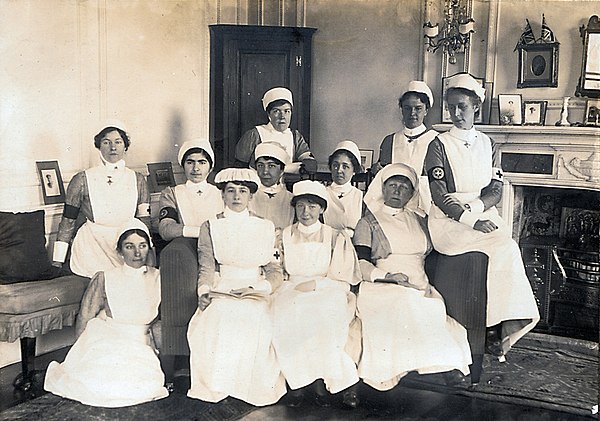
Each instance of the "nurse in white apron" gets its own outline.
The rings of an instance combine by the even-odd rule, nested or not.
[[[510,230],[498,214],[496,206],[502,198],[502,170],[494,167],[494,145],[489,137],[474,128],[474,119],[485,97],[485,90],[470,74],[462,73],[448,79],[447,103],[454,126],[431,142],[425,160],[425,168],[428,175],[433,201],[428,224],[433,244],[436,250],[447,255],[455,255],[473,251],[483,252],[488,256],[487,285],[487,339],[486,348],[489,353],[500,357],[505,354],[516,341],[533,328],[539,320],[539,313],[531,286],[526,275],[518,246],[511,236]]]
[[[124,155],[131,143],[122,122],[112,120],[105,123],[94,139],[94,144],[100,153],[102,164],[76,174],[68,185],[64,210],[53,251],[53,266],[61,266],[64,262],[72,239],[71,250],[70,267],[74,274],[91,278],[96,272],[120,266],[121,262],[114,247],[116,231],[123,223],[136,217],[150,226],[149,204],[150,198],[145,176],[125,167]],[[77,231],[76,222],[80,215],[86,220]]]
[[[354,390],[348,388],[358,382],[356,362],[359,352],[352,353],[351,348],[346,349],[349,339],[351,324],[354,320],[356,297],[350,290],[351,285],[359,284],[361,277],[358,262],[350,237],[345,233],[320,222],[319,217],[327,207],[328,195],[324,186],[316,181],[303,180],[294,184],[292,204],[299,222],[285,228],[282,234],[282,262],[288,278],[275,296],[274,305],[274,347],[283,373],[292,391],[288,406],[298,406],[303,398],[304,388],[316,381],[317,403],[327,405],[328,399],[321,385],[321,378],[330,393],[337,393],[344,390],[343,401],[351,409],[359,404]],[[355,350],[361,347],[357,342]]]
[[[471,356],[465,328],[447,315],[443,298],[430,284],[424,269],[424,259],[432,249],[424,228],[425,220],[415,214],[418,179],[413,169],[403,164],[390,164],[378,173],[369,187],[364,199],[368,209],[356,228],[353,240],[359,259],[362,276],[357,302],[357,314],[362,323],[362,353],[359,365],[359,375],[364,382],[377,390],[386,391],[397,385],[401,378],[413,370],[420,374],[443,373],[447,384],[462,383],[471,363]]]
[[[428,214],[431,204],[431,197],[426,175],[423,171],[423,164],[429,143],[437,136],[438,132],[432,129],[427,129],[424,123],[424,119],[435,101],[431,90],[425,82],[414,80],[409,83],[398,101],[402,115],[403,129],[397,132],[386,136],[380,145],[379,160],[373,167],[374,174],[389,163],[403,163],[413,168],[420,177],[419,198],[419,208]]]
[[[267,112],[269,123],[256,126],[244,133],[236,145],[235,157],[237,166],[245,167],[249,166],[254,167],[254,151],[257,145],[262,142],[275,142],[280,144],[291,158],[291,163],[286,166],[286,172],[294,173],[299,171],[301,161],[308,159],[314,159],[307,142],[298,130],[293,130],[289,128],[291,122],[293,109],[293,100],[292,93],[289,89],[282,87],[274,87],[266,92],[262,99],[263,109]]]
[[[202,224],[198,241],[199,276],[198,281],[198,309],[191,319],[188,330],[188,340],[190,348],[191,386],[188,392],[189,397],[209,402],[218,402],[230,396],[257,406],[269,405],[278,401],[286,393],[285,383],[272,346],[273,322],[271,312],[271,294],[282,284],[282,273],[275,247],[275,230],[272,222],[255,216],[248,211],[247,206],[260,181],[253,169],[230,168],[219,171],[214,181],[222,192],[226,210]]]
[[[183,143],[178,154],[178,160],[184,171],[186,182],[173,187],[168,186],[161,193],[159,204],[160,211],[159,218],[159,233],[164,240],[169,241],[179,237],[192,238],[198,238],[200,227],[203,222],[222,212],[224,207],[220,192],[214,185],[208,183],[207,178],[214,165],[214,153],[209,140],[197,138]]]
[[[355,173],[361,172],[360,153],[358,146],[353,141],[345,140],[337,144],[333,152],[329,157],[328,162],[332,178],[332,184],[327,187],[328,197],[328,205],[323,216],[326,224],[336,229],[345,230],[348,235],[352,238],[354,232],[354,228],[362,216],[363,206],[363,192],[352,185],[352,178]]]

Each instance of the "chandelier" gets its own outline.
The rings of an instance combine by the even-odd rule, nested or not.
[[[475,21],[468,14],[465,6],[460,6],[460,0],[446,0],[444,12],[444,24],[440,31],[439,24],[432,25],[430,21],[424,24],[424,36],[427,40],[427,51],[434,53],[441,48],[444,52],[448,54],[448,61],[452,64],[457,63],[456,54],[465,51],[470,40],[470,34],[475,32],[474,27]]]

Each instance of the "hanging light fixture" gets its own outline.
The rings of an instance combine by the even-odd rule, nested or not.
[[[475,32],[474,28],[475,20],[467,14],[466,7],[460,5],[460,0],[446,0],[444,11],[444,23],[440,31],[439,24],[432,25],[430,21],[424,24],[424,36],[427,40],[427,51],[434,53],[440,48],[449,55],[448,61],[452,64],[457,63],[456,54],[464,52],[470,41],[470,35]]]

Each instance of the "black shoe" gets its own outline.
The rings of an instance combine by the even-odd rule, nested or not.
[[[443,373],[443,377],[446,385],[451,386],[458,386],[467,384],[467,377],[462,374],[459,370],[456,369]]]
[[[324,380],[317,380],[314,384],[315,397],[315,401],[319,407],[330,407],[331,405],[328,392],[323,381]]]
[[[286,404],[288,407],[292,408],[296,408],[301,406],[304,399],[304,391],[301,389],[297,389],[295,390],[291,390],[287,393]]]
[[[490,354],[496,357],[500,357],[504,355],[504,351],[502,347],[502,342],[495,329],[489,329],[486,333],[486,338],[485,349],[486,353]]]
[[[344,392],[343,393],[342,397],[343,397],[342,401],[344,406],[350,409],[355,409],[359,406],[360,402],[360,401],[355,390],[348,390]]]

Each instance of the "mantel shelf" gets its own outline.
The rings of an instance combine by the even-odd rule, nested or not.
[[[488,134],[513,134],[517,135],[526,134],[541,134],[549,136],[595,136],[600,140],[600,127],[590,126],[525,126],[475,125],[476,129]],[[446,123],[432,125],[434,129],[440,132],[448,131],[452,126],[452,124]]]

